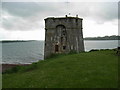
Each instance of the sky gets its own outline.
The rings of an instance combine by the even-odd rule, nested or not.
[[[48,17],[64,17],[70,13],[70,15],[68,16],[72,17],[77,15],[81,18],[83,18],[83,37],[94,37],[103,36],[118,35],[118,4],[117,0],[115,1],[117,2],[112,2],[114,0],[110,0],[111,2],[108,2],[107,0],[103,2],[87,2],[89,1],[83,2],[81,0],[81,2],[69,0],[63,0],[60,2],[57,0],[52,1],[52,2],[48,0],[49,2],[41,2],[29,0],[24,0],[24,2],[21,1],[23,0],[4,0],[6,1],[2,1],[0,5],[1,11],[1,17],[0,36],[0,40],[44,40],[45,38],[45,32],[44,27],[45,29],[45,24],[44,19]]]

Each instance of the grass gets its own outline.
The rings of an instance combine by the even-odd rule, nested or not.
[[[9,71],[2,75],[2,84],[3,88],[117,88],[118,76],[118,56],[115,55],[116,52],[112,50],[102,50],[100,51],[86,52],[77,54],[59,55],[33,64],[27,67],[23,67],[21,66],[14,71],[16,72],[11,72]]]

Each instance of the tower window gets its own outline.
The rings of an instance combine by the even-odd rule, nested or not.
[[[67,49],[66,48],[66,46],[63,46],[63,50]]]
[[[56,52],[60,51],[57,49],[59,48],[58,45],[55,45],[55,52]]]

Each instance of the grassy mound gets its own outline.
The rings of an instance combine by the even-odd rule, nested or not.
[[[103,50],[101,51],[87,52],[76,54],[62,55],[58,55],[54,57],[47,59],[43,61],[40,61],[31,65],[27,67],[21,67],[23,66],[17,67],[14,71],[14,69],[11,71],[7,71],[2,77],[2,82],[3,88],[116,88],[118,83],[118,56],[115,55],[116,52],[112,50]]]

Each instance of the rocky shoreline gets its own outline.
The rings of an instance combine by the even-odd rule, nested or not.
[[[7,70],[16,66],[27,66],[31,64],[1,64],[0,67],[0,72],[3,72]]]

